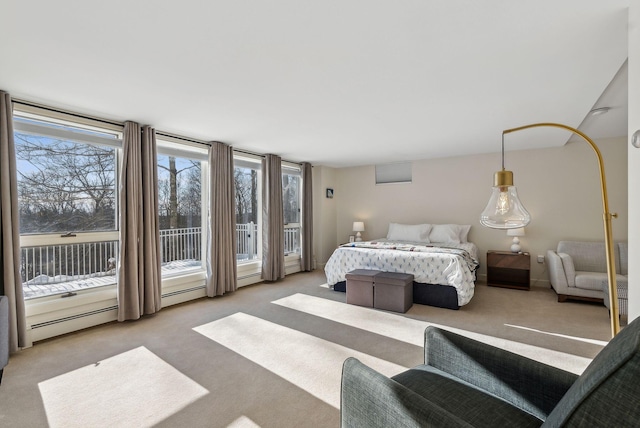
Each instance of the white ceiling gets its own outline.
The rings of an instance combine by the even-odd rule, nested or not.
[[[0,0],[3,34],[0,38],[0,88],[18,98],[109,119],[138,121],[160,130],[201,140],[225,141],[236,148],[262,153],[274,153],[293,161],[304,161],[335,167],[494,152],[499,151],[501,130],[530,123],[551,121],[578,127],[597,102],[615,102],[609,114],[588,119],[602,121],[602,125],[585,123],[595,138],[626,135],[626,74],[609,90],[618,96],[599,99],[627,58],[627,0],[400,0],[209,0],[112,0],[100,2],[81,0],[35,1]],[[563,130],[539,129],[510,135],[507,150],[562,145],[570,137]]]

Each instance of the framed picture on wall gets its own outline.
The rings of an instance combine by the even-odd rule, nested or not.
[[[333,198],[334,190],[331,188],[327,188],[326,191],[326,198]]]

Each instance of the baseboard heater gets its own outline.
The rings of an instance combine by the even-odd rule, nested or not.
[[[238,280],[243,279],[245,279],[253,277],[261,277],[262,273],[260,272],[256,272],[258,273],[253,273],[237,277]]]
[[[65,322],[82,318],[99,314],[115,310],[117,310],[117,306],[113,306],[107,307],[79,314],[61,318],[53,320],[46,321],[41,323],[32,324],[30,329],[35,329],[49,326]]]
[[[164,294],[161,295],[162,298],[170,297],[195,291],[200,290],[205,288],[205,286],[203,285],[199,285],[201,286],[198,286],[186,289],[182,289],[171,292]]]

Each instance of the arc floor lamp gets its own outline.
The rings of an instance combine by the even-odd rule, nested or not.
[[[502,170],[495,173],[494,184],[489,202],[480,217],[481,224],[489,228],[504,229],[512,229],[524,227],[530,222],[530,216],[518,198],[516,189],[513,183],[513,172],[504,169],[504,138],[506,134],[537,127],[553,127],[567,130],[579,136],[591,146],[597,158],[599,170],[603,208],[604,212],[603,216],[606,253],[607,274],[609,290],[611,329],[612,337],[620,331],[614,251],[611,220],[618,215],[609,212],[605,173],[602,155],[596,144],[587,135],[576,129],[559,123],[537,123],[504,130],[502,134]]]

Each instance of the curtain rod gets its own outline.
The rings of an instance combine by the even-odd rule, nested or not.
[[[91,120],[107,124],[119,126],[124,126],[124,122],[113,121],[97,117],[57,108],[21,99],[12,98],[12,102],[30,107],[34,107],[79,118]],[[189,142],[211,146],[211,142],[204,141],[156,130],[156,135],[164,136]],[[265,154],[256,153],[246,150],[233,148],[233,151],[259,157],[264,158]],[[282,161],[300,165],[302,162],[289,161],[283,158]]]
[[[37,108],[76,117],[84,119],[87,119],[107,124],[119,126],[124,126],[124,122],[113,121],[93,116],[78,113],[62,109],[56,108],[41,104],[24,100],[12,98],[12,100],[14,103]]]
[[[156,130],[156,136],[162,136],[172,138],[202,145],[211,146],[213,141],[206,141],[194,139],[178,135]],[[233,148],[234,152],[245,154],[262,158],[263,158],[267,155],[249,151],[249,150]],[[302,165],[302,162],[296,162],[282,159],[282,161],[298,165]]]

